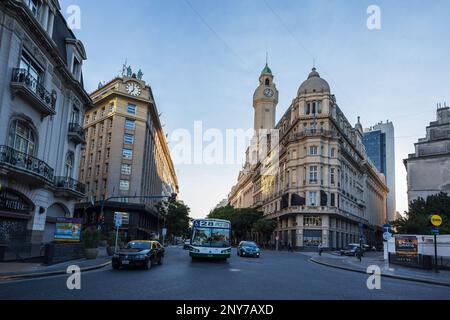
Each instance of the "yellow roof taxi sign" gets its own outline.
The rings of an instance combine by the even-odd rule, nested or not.
[[[443,221],[441,216],[437,215],[433,215],[432,217],[431,215],[431,221],[432,225],[436,227],[440,227],[442,225]]]

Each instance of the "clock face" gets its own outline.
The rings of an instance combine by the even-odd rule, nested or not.
[[[141,93],[141,89],[139,84],[132,82],[126,85],[128,86],[126,87],[128,94],[129,94],[133,96],[139,96]]]
[[[269,89],[265,89],[264,91],[264,95],[267,97],[272,97],[274,96],[274,92],[273,90],[268,88]]]

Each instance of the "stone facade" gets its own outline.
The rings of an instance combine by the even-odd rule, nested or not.
[[[327,248],[341,248],[350,243],[359,241],[361,231],[368,244],[381,243],[381,227],[386,221],[386,199],[388,191],[385,181],[384,175],[380,174],[368,158],[362,143],[362,127],[358,120],[356,127],[351,126],[338,105],[327,83],[314,68],[308,78],[301,86],[291,105],[274,128],[279,136],[279,144],[270,143],[272,150],[277,150],[277,161],[273,167],[271,161],[267,162],[267,158],[274,157],[272,152],[268,152],[268,157],[255,162],[250,160],[251,150],[247,151],[247,162],[229,196],[230,205],[239,208],[252,207],[262,211],[267,219],[274,219],[278,221],[278,227],[272,240],[284,246],[290,244],[297,249],[316,250],[319,244]],[[265,103],[276,107],[278,93],[261,98],[265,91],[259,87],[255,94],[255,103],[261,99],[266,99]],[[264,78],[273,79],[273,75],[263,72],[261,85],[269,88],[274,86],[273,81],[265,82]],[[260,127],[255,127],[256,132],[260,131]],[[269,123],[263,119],[262,123]]]
[[[68,28],[60,10],[58,1],[52,0],[39,1],[36,7],[32,1],[1,1],[0,8],[0,161],[0,243],[6,244],[13,252],[13,258],[39,255],[40,244],[53,241],[56,217],[73,217],[75,203],[84,195],[84,186],[77,181],[79,156],[84,139],[81,124],[85,110],[91,106],[91,99],[83,88],[82,73],[82,62],[87,58],[83,45]]]
[[[123,75],[107,83],[91,94],[94,106],[85,116],[86,145],[82,152],[80,163],[80,180],[86,184],[88,201],[77,205],[77,215],[84,217],[86,223],[104,223],[112,228],[114,212],[125,213],[129,218],[129,223],[124,231],[130,238],[146,238],[157,232],[159,220],[155,204],[161,200],[155,201],[144,199],[128,199],[133,196],[170,196],[174,193],[178,193],[178,184],[175,171],[161,124],[151,88],[135,75],[127,76]],[[106,201],[104,215],[100,214],[102,201]]]
[[[431,195],[443,192],[450,194],[450,108],[445,105],[443,108],[440,104],[437,111],[437,120],[433,122],[426,128],[427,132],[427,136],[419,140],[415,145],[415,153],[409,155],[408,159],[404,160],[407,171],[408,181],[408,199],[409,203],[420,197],[424,199]]]

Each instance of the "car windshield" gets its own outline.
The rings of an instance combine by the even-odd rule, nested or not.
[[[150,249],[151,245],[151,243],[141,242],[131,242],[127,244],[127,249],[135,249],[146,250]]]
[[[253,242],[242,242],[241,246],[246,247],[257,247],[257,244]]]
[[[195,228],[192,239],[192,245],[196,246],[211,247],[216,247],[223,248],[230,247],[231,243],[230,242],[230,229],[222,229],[214,228],[216,229],[206,228]]]

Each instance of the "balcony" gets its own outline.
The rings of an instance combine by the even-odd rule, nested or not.
[[[70,197],[83,198],[85,195],[85,185],[83,184],[78,181],[68,177],[55,177],[54,183],[56,188],[56,190],[55,195],[59,197]]]
[[[20,94],[23,99],[27,101],[42,114],[43,118],[49,116],[56,114],[56,93],[52,94],[48,91],[33,77],[24,69],[13,69],[11,85],[12,89],[15,94]]]
[[[0,172],[7,175],[23,184],[27,184],[36,187],[41,187],[53,183],[54,173],[54,169],[49,166],[48,164],[41,160],[27,154],[18,151],[8,146],[0,146]]]
[[[75,143],[76,144],[84,144],[85,142],[85,132],[83,128],[77,123],[70,123],[69,126],[68,133],[69,139]]]

